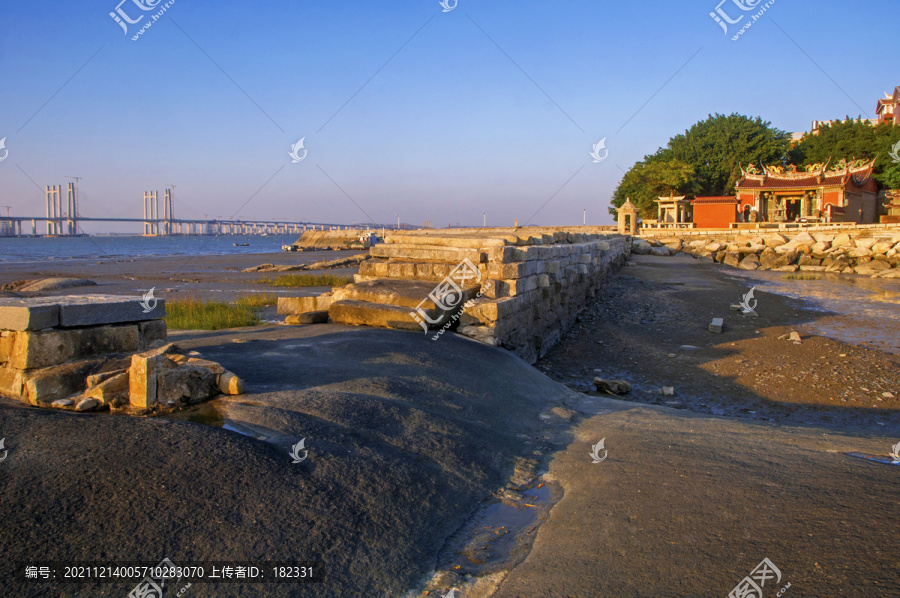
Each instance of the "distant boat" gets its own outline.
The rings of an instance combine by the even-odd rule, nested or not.
[[[248,243],[240,243],[242,244],[237,243],[233,243],[233,246],[238,247],[245,247],[251,245]]]

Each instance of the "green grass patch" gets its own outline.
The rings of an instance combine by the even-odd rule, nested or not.
[[[256,283],[265,284],[276,287],[337,287],[344,286],[353,282],[352,277],[344,277],[327,274],[320,275],[302,274],[294,274],[290,275],[281,275],[274,278],[270,277],[257,280]]]
[[[166,324],[169,329],[196,330],[216,330],[230,328],[260,325],[260,319],[256,312],[258,306],[254,304],[256,300],[243,297],[235,302],[229,303],[214,301],[206,301],[194,298],[166,302]]]
[[[234,303],[239,306],[252,308],[253,309],[277,305],[278,295],[267,293],[248,293],[250,294],[245,294],[238,298]]]
[[[792,274],[783,275],[783,279],[790,280],[818,280],[822,278],[822,276],[818,274],[808,273],[796,273]]]

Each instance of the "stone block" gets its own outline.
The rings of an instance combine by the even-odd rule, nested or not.
[[[486,253],[473,249],[453,247],[440,247],[428,245],[404,244],[391,243],[393,244],[378,244],[370,249],[370,254],[374,257],[409,259],[409,260],[420,261],[448,262],[456,264],[468,259],[476,264],[486,261]]]
[[[46,331],[20,331],[16,333],[13,351],[8,362],[11,366],[20,369],[40,368],[58,365],[70,360],[84,358],[100,354],[138,351],[141,347],[141,337],[136,324],[126,325],[104,326],[70,330],[57,329]]]
[[[713,318],[709,326],[709,332],[720,333],[723,331],[724,322],[724,318]]]
[[[176,367],[164,368],[156,368],[156,402],[162,406],[192,404],[206,401],[218,392],[216,382],[218,375],[206,367],[188,364]],[[134,395],[131,400],[134,406]]]
[[[426,281],[386,279],[351,284],[335,291],[333,297],[335,301],[348,300],[390,305],[411,308],[437,309],[441,307],[430,296],[439,288],[434,282]],[[480,290],[480,286],[468,286],[463,289],[461,300],[453,302],[454,307],[474,298]]]
[[[0,394],[2,394],[17,399],[22,399],[24,391],[24,372],[18,369],[5,366],[0,366]]]
[[[83,394],[87,397],[91,397],[97,399],[105,404],[110,404],[116,399],[123,399],[127,397],[130,388],[129,373],[126,371],[111,376],[95,385],[89,386]],[[89,379],[94,377],[90,375]]]
[[[28,299],[4,298],[0,300],[0,329],[21,331],[32,330],[54,327],[59,325],[59,306],[57,301],[51,298],[32,298]]]
[[[333,300],[333,294],[326,294],[322,295],[309,297],[284,297],[278,298],[277,307],[277,313],[285,315],[294,315],[319,311],[327,311]]]
[[[288,315],[285,321],[287,325],[300,325],[323,324],[328,322],[328,313],[327,309],[322,311],[317,311]]]
[[[165,341],[167,337],[167,328],[165,320],[158,319],[138,323],[138,329],[142,338],[143,345],[146,346],[156,341],[160,340]]]
[[[30,404],[36,406],[48,406],[54,401],[84,391],[86,387],[86,378],[100,369],[107,360],[101,358],[80,361],[24,372],[24,394]]]
[[[14,331],[0,331],[0,366],[6,364],[13,352],[16,332]]]
[[[131,366],[129,370],[129,391],[131,405],[140,408],[152,408],[158,404],[158,375],[160,371],[176,367],[174,362],[164,355],[145,354],[132,355]]]
[[[359,326],[369,326],[406,330],[425,331],[413,316],[414,311],[409,307],[381,304],[355,300],[336,300],[329,309],[329,317],[333,322]],[[436,329],[441,327],[451,315],[449,312],[446,316],[439,310],[426,310],[426,314],[433,323],[425,322],[429,329]]]

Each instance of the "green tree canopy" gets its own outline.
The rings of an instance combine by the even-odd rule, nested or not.
[[[771,122],[736,114],[727,115],[715,114],[696,124],[682,134],[672,137],[664,148],[636,163],[625,175],[615,191],[610,212],[615,215],[615,208],[621,206],[628,196],[645,217],[655,213],[654,198],[674,192],[679,195],[728,195],[733,193],[735,183],[740,177],[740,167],[750,162],[770,164],[783,162],[789,146],[789,137],[787,133],[771,126]]]
[[[883,186],[896,189],[900,183],[900,165],[892,160],[890,154],[894,145],[900,142],[900,126],[884,124],[874,127],[860,119],[853,120],[849,119],[842,121],[837,121],[829,125],[824,125],[819,128],[817,134],[806,134],[798,145],[788,152],[788,161],[801,167],[832,159],[832,164],[841,159],[876,159],[874,170],[875,179]]]

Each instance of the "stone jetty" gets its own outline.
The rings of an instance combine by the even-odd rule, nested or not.
[[[459,333],[485,343],[506,348],[532,363],[554,345],[571,325],[590,299],[598,292],[611,271],[623,264],[631,249],[631,236],[616,234],[605,227],[580,227],[558,228],[543,227],[510,229],[467,229],[400,231],[390,233],[383,243],[370,248],[372,259],[362,262],[354,283],[317,298],[280,298],[277,310],[299,324],[300,315],[326,312],[333,322],[423,331],[436,341],[443,330],[454,328]]]

